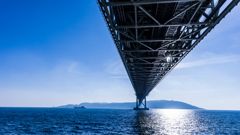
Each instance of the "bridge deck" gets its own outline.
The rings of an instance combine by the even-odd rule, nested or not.
[[[110,1],[102,0],[98,0],[99,5],[110,31],[127,72],[135,91],[138,100],[140,104],[154,87],[162,80],[166,77],[169,72],[192,50],[214,27],[240,0],[232,0],[230,4],[223,10],[221,9],[226,0],[108,0]],[[220,9],[223,12],[219,13]]]

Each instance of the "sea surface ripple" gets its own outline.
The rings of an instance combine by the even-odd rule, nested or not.
[[[84,109],[62,108],[0,108],[0,134],[171,134],[169,135],[176,134],[240,134],[240,111],[221,111],[199,110],[186,110],[164,109],[154,109],[146,111],[136,111],[129,109]]]

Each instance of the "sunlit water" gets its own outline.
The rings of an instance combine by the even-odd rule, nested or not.
[[[219,111],[197,110],[164,110],[156,109],[145,111],[136,111],[128,109],[75,109],[53,108],[0,108],[0,134],[172,134],[240,134],[240,111]]]

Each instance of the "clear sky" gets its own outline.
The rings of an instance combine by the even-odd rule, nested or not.
[[[135,94],[106,25],[101,13],[95,0],[28,0],[0,0],[0,66],[0,107],[46,107],[57,106],[67,104],[78,104],[82,102],[126,102],[135,101]],[[233,110],[240,110],[240,7],[238,4],[218,25],[189,54],[148,96],[146,100],[161,100],[161,99],[182,101],[200,107],[208,109]]]

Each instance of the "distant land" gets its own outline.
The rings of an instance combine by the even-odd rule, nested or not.
[[[147,101],[147,107],[151,109],[151,108],[154,109],[203,109],[183,102],[170,100],[149,100],[151,101]],[[59,106],[59,108],[72,108],[76,106],[86,106],[88,108],[104,108],[121,109],[127,109],[131,108],[131,109],[135,107],[136,105],[136,103],[135,102],[131,102],[115,103],[101,103],[97,102],[93,103],[89,103],[85,102],[87,103],[75,104],[71,104]]]

